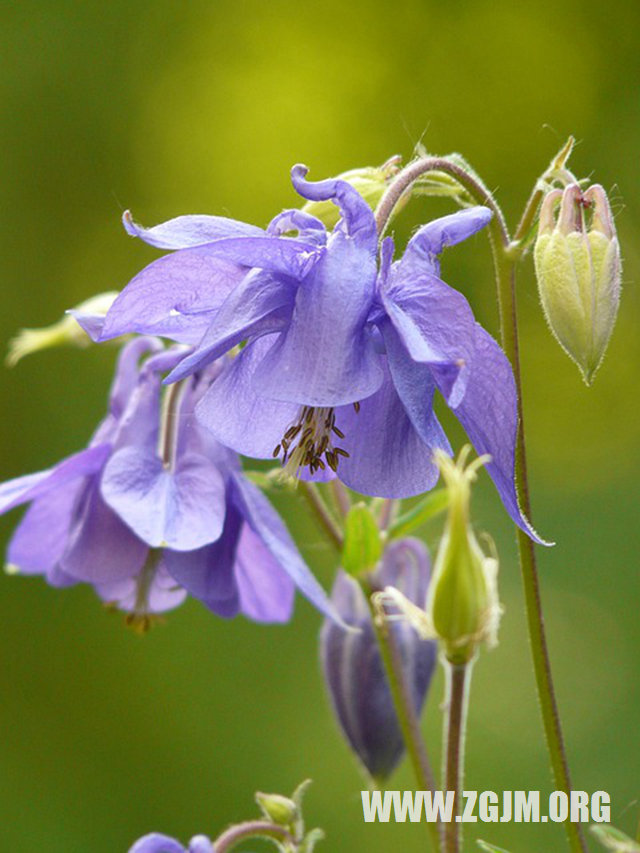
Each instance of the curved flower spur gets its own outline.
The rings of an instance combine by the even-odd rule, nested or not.
[[[237,455],[220,445],[193,417],[193,408],[219,370],[218,364],[165,391],[161,418],[161,378],[184,354],[183,347],[166,350],[157,338],[136,338],[123,348],[111,392],[109,412],[86,449],[46,471],[9,481],[0,486],[0,513],[27,502],[32,503],[10,542],[7,558],[14,570],[26,574],[43,574],[51,585],[64,586],[83,581],[92,584],[104,600],[129,613],[128,621],[144,630],[154,614],[177,606],[189,592],[217,614],[229,618],[240,612],[257,621],[286,621],[291,615],[295,585],[324,613],[335,617],[335,611],[300,555],[279,516],[259,490],[243,476]]]
[[[169,381],[181,380],[244,341],[245,345],[200,401],[196,416],[219,441],[239,452],[257,458],[281,457],[288,473],[305,479],[328,480],[337,475],[346,485],[364,494],[403,498],[431,489],[439,478],[432,452],[452,450],[433,410],[433,395],[438,389],[467,432],[478,453],[492,455],[489,472],[512,519],[533,538],[540,541],[519,509],[514,482],[517,400],[511,366],[496,342],[476,323],[466,298],[440,280],[438,257],[444,249],[471,236],[487,224],[492,214],[484,207],[469,208],[422,226],[410,241],[402,258],[394,264],[392,238],[384,240],[377,271],[378,238],[372,210],[346,181],[333,179],[312,183],[305,180],[306,168],[298,165],[291,170],[294,187],[307,201],[331,200],[340,207],[342,217],[330,234],[318,220],[299,211],[287,211],[272,221],[264,236],[223,237],[193,249],[194,241],[206,239],[188,216],[145,231],[135,225],[135,233],[154,245],[185,248],[150,265],[128,285],[106,315],[101,340],[130,331],[157,331],[179,339],[195,340],[207,324],[199,345],[170,374]],[[227,219],[219,226],[207,226],[209,236],[233,229]],[[297,239],[286,235],[297,229]],[[233,276],[225,274],[235,264]]]

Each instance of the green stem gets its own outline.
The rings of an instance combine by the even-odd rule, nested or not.
[[[415,710],[404,674],[403,662],[396,642],[386,620],[381,620],[371,601],[372,594],[377,591],[362,577],[360,582],[369,606],[373,624],[395,709],[407,751],[419,789],[433,792],[435,788],[435,780],[421,732],[419,720]],[[438,850],[441,838],[441,824],[428,822],[427,827],[434,850]]]
[[[494,215],[492,223],[498,227],[504,236],[505,243],[509,242],[505,221],[501,210],[491,195],[478,181],[461,167],[453,163],[446,158],[434,157],[425,157],[417,160],[407,166],[388,187],[378,205],[375,212],[378,235],[382,237],[396,206],[413,183],[422,175],[430,171],[439,171],[447,173],[454,177],[473,199],[490,208]]]
[[[552,677],[542,609],[534,543],[525,532],[517,528],[517,538],[531,652],[547,747],[557,790],[571,791],[571,783],[562,730]],[[508,247],[497,243],[493,234],[491,241],[495,267],[500,315],[502,345],[512,365],[517,389],[518,411],[518,432],[516,449],[515,472],[521,509],[527,518],[531,520],[531,505],[529,492],[522,396],[515,289],[515,261],[508,253]],[[580,824],[566,821],[564,825],[570,849],[576,853],[586,853],[587,848]]]
[[[297,840],[284,827],[265,821],[249,821],[229,827],[214,842],[215,853],[226,853],[247,838],[266,838],[285,843],[297,849]]]
[[[379,514],[378,523],[381,531],[386,531],[394,519],[398,509],[399,504],[397,500],[386,498],[384,501]]]
[[[469,689],[473,664],[473,660],[466,663],[457,664],[444,659],[446,682],[446,692],[443,745],[445,791],[454,791],[454,816],[462,813],[460,808],[462,796],[464,772],[464,753]],[[462,826],[453,818],[444,827],[444,853],[459,853],[461,848]]]
[[[349,512],[351,505],[351,500],[348,491],[339,479],[335,478],[330,485],[331,491],[340,516],[344,519]]]
[[[379,233],[382,234],[398,201],[417,178],[429,171],[442,171],[454,177],[476,202],[487,206],[495,213],[488,227],[496,275],[502,346],[512,365],[517,391],[519,421],[515,465],[515,474],[522,512],[531,520],[531,512],[528,485],[515,292],[515,266],[523,249],[516,243],[512,243],[500,208],[487,190],[462,168],[444,158],[423,158],[407,166],[388,188],[376,211]],[[553,684],[542,611],[534,543],[522,530],[516,529],[531,652],[547,747],[557,790],[570,791],[571,785],[559,714]],[[587,847],[579,824],[566,821],[564,826],[572,853],[586,853]],[[534,189],[518,229],[519,236],[531,225],[537,208],[538,198]]]
[[[341,553],[343,544],[343,538],[342,533],[339,528],[323,500],[315,483],[304,481],[300,481],[301,490],[318,523],[327,534],[334,547]]]

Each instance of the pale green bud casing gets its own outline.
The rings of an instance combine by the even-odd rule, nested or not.
[[[82,347],[86,346],[92,341],[71,313],[67,313],[58,322],[42,328],[27,328],[20,330],[16,336],[9,341],[9,349],[6,359],[7,366],[13,367],[25,356],[41,350],[59,346],[69,345]],[[110,291],[92,297],[76,306],[71,310],[81,314],[105,315],[118,294],[118,291]]]
[[[355,169],[339,174],[336,178],[344,180],[357,190],[371,208],[375,209],[386,190],[389,180],[398,170],[399,156],[394,156],[379,167],[364,167]],[[340,210],[331,200],[325,201],[309,201],[302,207],[303,211],[318,218],[328,229],[332,229],[337,223],[340,217]]]
[[[443,643],[445,655],[453,664],[463,664],[472,659],[480,642],[485,641],[495,646],[498,620],[501,611],[497,595],[497,560],[484,554],[472,529],[469,518],[471,483],[475,480],[477,468],[488,461],[488,457],[480,457],[465,469],[464,465],[469,448],[461,452],[457,463],[440,451],[435,454],[449,493],[449,506],[447,522],[437,555],[433,578],[429,588],[426,610],[435,633]]]
[[[613,219],[607,197],[601,185],[594,185],[583,193],[576,183],[562,191],[553,189],[543,200],[540,215],[539,232],[534,251],[534,259],[539,292],[545,315],[552,332],[568,355],[577,363],[588,386],[602,361],[615,321],[619,303],[621,267],[620,252]],[[586,208],[594,210],[588,231],[584,221]],[[554,215],[559,202],[561,207],[556,223]]]
[[[294,824],[299,817],[299,808],[293,800],[287,797],[277,794],[267,794],[260,792],[256,792],[255,797],[257,803],[266,818],[281,826],[288,827]]]

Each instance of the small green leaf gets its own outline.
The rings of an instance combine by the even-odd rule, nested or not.
[[[614,827],[608,826],[600,825],[590,827],[592,833],[605,848],[612,853],[640,853],[640,844],[624,833]]]
[[[485,853],[510,853],[507,851],[503,848],[500,848],[481,840],[478,840],[477,843],[481,850],[485,851]]]
[[[427,493],[424,498],[407,512],[397,518],[388,529],[389,540],[399,538],[407,535],[433,518],[445,511],[448,505],[449,498],[447,489],[442,488]]]
[[[382,546],[381,535],[369,506],[361,502],[352,506],[345,520],[345,533],[342,557],[342,566],[346,572],[352,576],[356,577],[373,569],[377,564],[382,554]]]
[[[305,837],[299,849],[299,853],[312,853],[317,843],[325,838],[323,830],[316,828],[309,831]]]

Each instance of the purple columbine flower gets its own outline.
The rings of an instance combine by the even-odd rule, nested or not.
[[[368,604],[358,582],[341,570],[333,586],[332,599],[339,613],[347,624],[357,627],[360,631],[351,633],[326,619],[319,638],[323,671],[334,711],[347,741],[371,776],[380,784],[393,772],[404,752],[405,746],[375,635]],[[418,539],[406,538],[392,543],[386,549],[380,566],[368,576],[368,583],[377,590],[392,586],[398,589],[411,601],[420,607],[425,604],[430,574],[430,559],[426,548]],[[402,619],[390,622],[390,630],[400,656],[411,701],[418,718],[422,709],[435,666],[437,647],[433,640],[422,640],[408,622]]]
[[[130,613],[132,622],[145,628],[150,615],[178,605],[189,592],[220,616],[231,617],[240,612],[257,621],[286,621],[291,613],[295,585],[324,613],[334,613],[324,592],[307,567],[277,513],[259,490],[243,476],[236,454],[221,445],[194,418],[194,407],[221,368],[216,364],[165,391],[163,402],[161,377],[185,355],[181,347],[165,350],[157,338],[138,338],[123,347],[111,392],[108,414],[85,449],[48,470],[0,484],[0,513],[21,504],[32,503],[9,543],[7,562],[24,574],[44,574],[51,585],[62,586],[82,581],[91,583],[103,599]]]
[[[437,449],[452,451],[433,409],[436,389],[460,421],[478,453],[493,457],[487,468],[512,519],[533,538],[540,541],[519,509],[514,479],[518,397],[510,365],[497,343],[476,323],[466,298],[440,280],[439,257],[443,249],[471,236],[487,224],[492,214],[484,206],[467,209],[424,225],[410,241],[402,258],[394,264],[392,238],[385,239],[377,269],[378,240],[373,212],[353,187],[338,178],[314,183],[305,180],[306,168],[298,165],[291,172],[295,188],[306,200],[334,200],[343,215],[330,234],[318,220],[296,211],[286,211],[258,236],[245,225],[214,217],[182,217],[146,231],[126,220],[128,230],[156,246],[180,250],[151,264],[126,287],[107,314],[100,339],[132,331],[154,332],[200,344],[175,367],[168,381],[185,378],[241,342],[247,344],[199,402],[197,416],[219,441],[239,452],[257,458],[281,457],[289,472],[304,479],[331,479],[336,473],[344,483],[360,493],[385,497],[408,497],[432,489],[439,476],[432,454]],[[297,229],[298,237],[285,236]]]
[[[203,835],[199,835],[192,838],[186,848],[175,839],[163,834],[155,833],[151,833],[141,838],[130,848],[129,853],[215,853],[213,845],[209,838]]]

